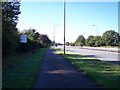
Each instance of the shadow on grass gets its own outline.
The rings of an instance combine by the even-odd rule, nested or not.
[[[105,62],[116,64],[120,65],[120,61],[107,61]]]
[[[119,69],[120,71],[120,65],[115,63],[120,63],[119,61],[102,61],[98,59],[93,59],[89,57],[88,58],[85,56],[74,54],[65,54],[67,55],[62,55],[67,61],[71,63],[82,72],[86,74],[91,77],[99,83],[105,87],[115,88],[119,86],[120,80],[119,82],[120,78],[120,74]],[[93,57],[95,56],[90,56]]]
[[[106,60],[103,61],[98,59],[93,59],[91,58],[96,58],[96,56],[94,55],[83,55],[73,54],[69,54],[63,55],[62,53],[59,55],[67,56],[67,58],[71,58],[71,57],[75,59],[79,58],[79,60],[83,60],[86,61],[84,60],[90,61],[94,61],[104,63],[111,64],[115,64],[120,65],[120,61],[106,61],[108,60],[104,61]]]
[[[92,59],[97,56],[91,55],[82,55],[71,53],[70,54],[66,52],[65,56],[62,51],[62,54],[61,51],[59,53],[59,49],[58,52],[57,50],[58,54],[60,53],[60,56],[61,54],[64,59],[72,64],[78,69],[85,74],[86,74],[94,80],[98,82],[101,85],[106,88],[106,87],[109,88],[120,88],[119,86],[120,80],[120,67],[119,63],[120,63],[119,61],[102,61],[98,59]]]

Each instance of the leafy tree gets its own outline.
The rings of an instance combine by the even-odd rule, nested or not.
[[[70,43],[70,46],[75,46],[75,43]]]
[[[75,42],[76,47],[77,46],[81,46],[85,45],[85,39],[83,35],[79,35],[81,36],[78,36],[77,40]]]
[[[40,47],[47,47],[51,45],[52,43],[50,39],[49,39],[47,35],[41,34],[39,32],[35,32],[38,30],[32,29],[27,29],[29,30],[24,30],[27,35],[28,43],[27,41],[27,46],[28,50],[34,49]]]
[[[118,33],[113,30],[109,30],[105,32],[105,34],[104,32],[102,36],[104,40],[104,41],[106,44],[106,46],[117,46],[120,40],[120,36],[119,33]]]
[[[118,43],[119,49],[120,47],[120,40]]]
[[[36,32],[34,36],[34,40],[38,42],[39,42],[39,38],[40,36],[39,32]]]
[[[94,36],[90,35],[92,36],[89,36],[86,40],[86,44],[87,46],[91,46],[91,47],[95,46],[95,43]]]
[[[99,47],[103,45],[102,39],[101,36],[94,36],[95,45],[93,46],[98,47]]]
[[[103,37],[101,36],[100,40],[99,38],[100,44],[100,46],[106,46],[106,44]]]
[[[20,14],[20,3],[18,2],[2,2],[2,47],[3,45],[2,50],[2,55],[4,56],[11,53],[16,52],[19,44],[18,42],[19,40],[18,32],[16,27],[18,19],[18,15]]]
[[[22,30],[26,32],[24,33],[26,33],[28,38],[32,41],[36,40],[37,38],[36,34],[35,36],[36,30],[34,29],[30,29],[26,30]]]
[[[66,42],[66,45],[69,46],[71,44],[68,42]]]
[[[2,26],[5,26],[7,24],[11,25],[11,27],[16,27],[18,19],[18,15],[21,13],[20,10],[20,3],[18,2],[2,2],[2,18],[3,22],[7,22]]]
[[[41,34],[40,35],[39,39],[42,46],[45,47],[50,46],[52,42],[48,37],[47,35]]]

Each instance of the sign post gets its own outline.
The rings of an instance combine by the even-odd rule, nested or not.
[[[25,52],[27,49],[26,42],[27,44],[27,35],[24,33],[20,35],[20,49]]]
[[[65,8],[66,10],[66,4],[65,0],[64,0],[64,55],[65,53],[65,31],[66,27],[65,29],[66,24],[66,20],[65,22],[66,17],[65,16],[66,16],[65,11],[66,13]]]
[[[20,43],[27,43],[27,36],[24,32],[24,34],[21,34],[20,37]]]

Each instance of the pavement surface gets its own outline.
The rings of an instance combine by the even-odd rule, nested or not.
[[[48,49],[42,64],[42,66],[39,73],[35,86],[35,88],[91,88],[97,90],[101,90],[102,88],[94,81],[89,77],[86,75],[82,73],[78,70],[71,64],[65,61],[62,56],[59,55],[54,53],[55,52],[50,49]]]
[[[116,63],[120,63],[120,53],[105,51],[101,51],[96,49],[95,51],[92,47],[90,48],[86,47],[88,48],[84,47],[76,46],[66,46],[66,51],[70,51],[76,53],[77,54],[84,55],[91,58],[95,58],[100,60],[113,62]],[[63,46],[59,46],[56,48],[59,48],[63,50]]]

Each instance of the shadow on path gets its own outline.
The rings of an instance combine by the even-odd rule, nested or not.
[[[44,59],[42,65],[40,72],[38,76],[36,84],[35,83],[35,88],[95,88],[95,90],[99,89],[101,90],[100,86],[96,84],[97,83],[93,81],[85,75],[83,74],[79,71],[73,67],[73,65],[65,61],[64,60],[61,56],[56,54],[50,49],[48,49]]]

